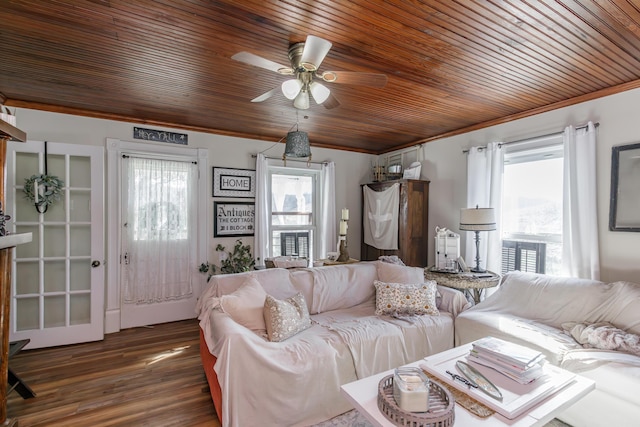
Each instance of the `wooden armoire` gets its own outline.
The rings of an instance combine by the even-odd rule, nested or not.
[[[364,208],[364,194],[363,197],[363,222],[361,256],[361,260],[375,260],[384,255],[397,255],[407,265],[411,266],[424,267],[428,266],[428,256],[427,251],[428,243],[429,181],[404,179],[364,184],[376,192],[385,190],[395,183],[400,183],[400,189],[398,215],[398,250],[382,250],[364,243],[364,226],[367,215]]]

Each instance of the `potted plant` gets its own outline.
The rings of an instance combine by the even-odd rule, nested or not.
[[[249,245],[243,245],[241,240],[239,238],[236,242],[232,251],[228,251],[225,258],[221,259],[220,266],[217,266],[209,262],[202,263],[199,268],[199,272],[207,275],[207,281],[208,283],[214,274],[229,274],[250,271],[255,265],[255,260],[251,253],[251,249]],[[216,245],[216,251],[224,253],[226,251],[225,247],[220,244]]]

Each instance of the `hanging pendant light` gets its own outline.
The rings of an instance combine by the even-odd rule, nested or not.
[[[286,158],[303,158],[308,157],[310,163],[312,155],[310,149],[309,137],[307,132],[299,131],[298,126],[298,122],[296,122],[296,130],[287,133],[285,144],[285,151],[282,158],[286,165]]]

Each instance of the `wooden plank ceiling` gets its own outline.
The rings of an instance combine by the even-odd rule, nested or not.
[[[0,92],[6,105],[40,109],[277,141],[299,120],[299,128],[309,133],[312,145],[378,154],[453,134],[495,124],[640,86],[640,2],[628,0],[455,1],[303,0],[269,1],[195,0],[0,0]],[[312,102],[309,110],[298,110],[280,92],[260,104],[249,101],[274,88],[290,77],[230,59],[236,52],[247,51],[288,67],[287,50],[292,43],[304,41],[309,33],[334,43],[320,68],[326,70],[385,73],[389,81],[383,89],[349,84],[325,83],[341,104],[331,110]]]

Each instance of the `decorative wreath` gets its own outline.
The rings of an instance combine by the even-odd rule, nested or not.
[[[39,212],[41,208],[46,211],[47,207],[57,201],[59,201],[63,193],[64,182],[56,176],[41,174],[37,175],[33,175],[29,178],[25,179],[24,189],[23,190],[28,200],[29,200],[35,204]],[[36,181],[39,188],[44,187],[44,191],[40,190],[38,196],[38,201],[35,200],[34,185]]]

